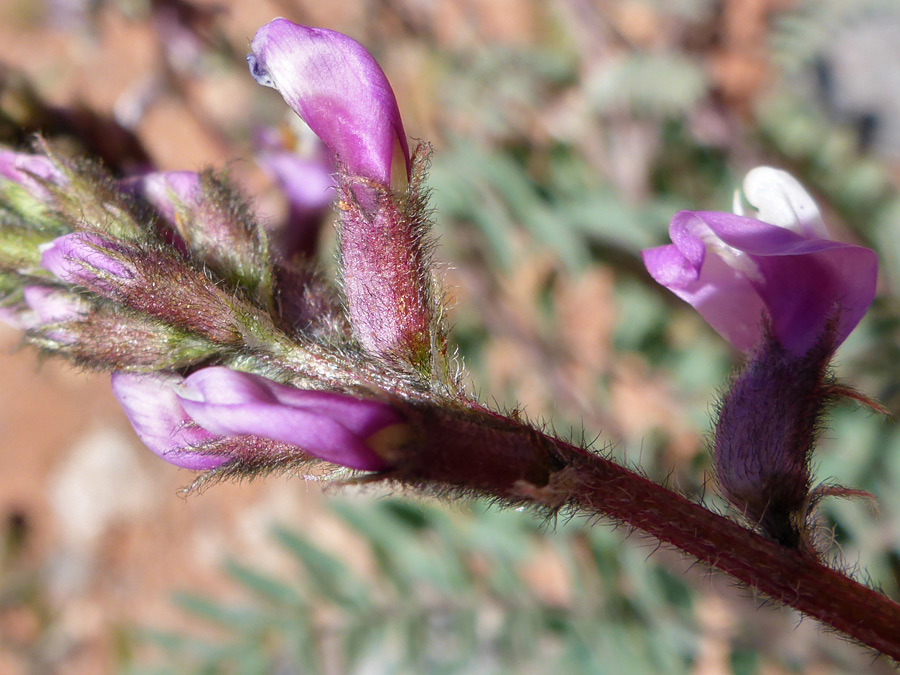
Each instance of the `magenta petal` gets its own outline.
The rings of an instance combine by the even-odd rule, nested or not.
[[[277,231],[278,247],[286,259],[298,254],[309,257],[314,256],[319,233],[326,210],[336,196],[332,174],[324,159],[305,158],[286,151],[267,151],[257,155],[257,161],[278,183],[288,203],[289,209],[288,217],[283,227]]]
[[[860,321],[874,298],[877,281],[878,263],[876,253],[864,247],[800,235],[790,230],[747,218],[716,212],[697,212],[697,216],[702,219],[725,244],[746,253],[759,269],[759,276],[749,279],[767,309],[776,336],[786,348],[797,353],[804,353],[822,333],[830,320],[836,319],[835,337],[837,344],[842,343]]]
[[[293,206],[314,210],[319,210],[331,203],[335,197],[334,182],[330,168],[321,160],[301,157],[289,152],[264,152],[257,156],[260,165],[277,180],[289,203]]]
[[[717,212],[679,212],[671,221],[670,234],[674,244],[643,252],[645,265],[653,278],[693,306],[721,334],[740,350],[749,351],[759,342],[761,321],[768,316],[775,335],[784,347],[797,354],[805,353],[824,331],[831,320],[837,320],[835,336],[838,344],[845,339],[861,319],[874,297],[877,277],[877,258],[873,251],[863,247],[807,236],[750,218]],[[703,255],[698,255],[698,246],[704,247]]]
[[[301,390],[276,383],[255,375],[214,367],[201,370],[188,377],[181,392],[181,402],[188,414],[202,427],[216,434],[227,435],[250,434],[297,446],[306,452],[327,461],[360,470],[378,470],[386,468],[387,464],[367,443],[371,436],[389,426],[401,423],[404,419],[390,406],[381,402],[325,392]]]
[[[14,305],[9,306],[0,306],[0,321],[10,327],[19,330],[28,330],[38,324],[38,320],[31,311],[20,306]]]
[[[642,251],[642,257],[646,268],[656,282],[668,288],[679,288],[684,287],[696,281],[699,277],[702,264],[702,257],[699,264],[692,262],[673,244]]]
[[[714,255],[707,256],[700,270],[692,267],[674,245],[660,248],[668,249],[665,256],[655,253],[661,249],[652,249],[644,252],[645,264],[655,280],[694,307],[715,330],[741,351],[750,351],[759,339],[759,325],[763,316],[764,304],[752,286],[746,278]]]
[[[390,185],[395,149],[400,148],[409,177],[409,151],[396,100],[384,72],[362,45],[347,36],[330,30],[310,28],[279,18],[260,28],[251,43],[252,52],[248,57],[251,73],[258,83],[277,89],[291,107],[347,168],[350,173],[366,177],[383,185]]]
[[[673,217],[670,227],[670,235],[675,244],[642,251],[644,262],[653,279],[694,307],[714,329],[740,350],[749,352],[759,339],[759,328],[765,307],[762,300],[746,276],[729,265],[713,252],[707,252],[704,242],[692,233],[702,224],[693,212],[681,211]]]
[[[174,388],[183,379],[177,375],[161,373],[143,374],[117,372],[112,375],[113,391],[139,438],[152,452],[168,462],[177,466],[193,470],[206,470],[215,468],[229,459],[225,456],[193,452],[188,448],[216,440],[216,436],[194,425],[182,406]]]
[[[133,278],[133,273],[123,264],[110,255],[104,254],[104,249],[113,252],[113,244],[99,236],[89,233],[80,232],[61,236],[41,247],[41,265],[61,280],[69,284],[80,285],[95,280],[102,274],[108,274],[124,279]]]

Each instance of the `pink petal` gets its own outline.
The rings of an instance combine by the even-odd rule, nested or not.
[[[216,439],[215,435],[196,426],[184,410],[174,388],[183,381],[179,375],[163,373],[141,374],[118,372],[112,374],[113,391],[139,438],[152,452],[168,462],[177,466],[193,470],[206,470],[214,468],[228,460],[228,456],[191,452],[190,448]]]
[[[334,463],[360,470],[379,470],[386,467],[386,462],[366,443],[370,437],[386,427],[403,422],[401,416],[390,406],[382,402],[325,392],[302,390],[279,384],[255,375],[214,367],[200,370],[187,378],[180,392],[181,403],[191,418],[207,430],[220,435],[236,435],[251,434],[297,446],[310,454]]]

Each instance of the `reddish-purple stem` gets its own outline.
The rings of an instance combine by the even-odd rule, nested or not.
[[[406,484],[433,489],[437,486],[483,494],[515,502],[533,502],[553,508],[569,508],[584,515],[600,515],[628,524],[728,574],[757,591],[781,602],[900,662],[900,604],[822,564],[814,555],[782,546],[610,460],[526,427],[515,421],[481,409],[455,412],[424,406],[417,409],[420,441],[400,460],[392,477]]]
[[[785,547],[707,509],[608,460],[595,457],[582,465],[582,474],[586,480],[572,495],[571,504],[581,510],[600,513],[633,526],[728,574],[758,591],[778,600],[895,659],[900,661],[900,605],[888,598],[827,567],[813,557]]]

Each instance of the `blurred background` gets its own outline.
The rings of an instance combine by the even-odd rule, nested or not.
[[[893,0],[397,0],[206,2],[182,0],[3,0],[0,9],[0,141],[23,145],[36,130],[101,157],[114,172],[222,168],[254,198],[263,222],[277,222],[288,209],[278,186],[253,162],[253,138],[261,126],[289,127],[291,115],[278,94],[253,83],[243,59],[256,29],[276,16],[345,32],[365,44],[381,63],[396,91],[407,132],[435,145],[431,182],[441,273],[450,289],[455,343],[469,371],[468,384],[487,401],[553,425],[698,500],[723,508],[707,481],[709,414],[738,357],[691,309],[651,282],[640,263],[639,249],[665,242],[668,219],[680,208],[730,210],[732,192],[750,167],[766,163],[790,170],[814,193],[835,235],[876,248],[883,270],[876,304],[839,353],[838,376],[900,413],[900,6]],[[109,391],[108,378],[37,358],[14,329],[0,330],[0,673],[407,673],[893,673],[890,664],[761,599],[645,538],[602,522],[540,522],[529,514],[346,488],[282,477],[182,494],[193,475],[157,460],[139,444]],[[821,509],[820,540],[856,576],[900,599],[900,429],[895,421],[846,405],[835,411],[816,457],[816,476],[875,493],[878,510],[863,502],[830,500]],[[321,259],[333,269],[333,233],[326,226]]]

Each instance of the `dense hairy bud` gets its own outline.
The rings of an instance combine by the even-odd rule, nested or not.
[[[82,314],[72,317],[42,322],[38,325],[28,327],[28,341],[47,351],[66,356],[81,366],[98,370],[149,371],[182,368],[228,353],[223,348],[197,335],[180,330],[159,321],[107,303],[98,304],[84,310],[86,303],[82,302]]]

